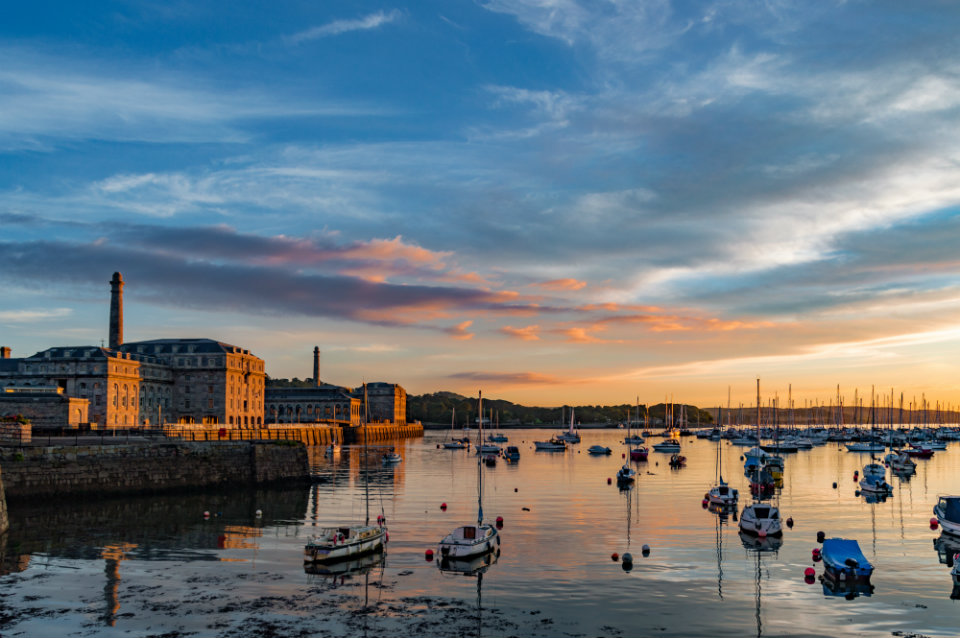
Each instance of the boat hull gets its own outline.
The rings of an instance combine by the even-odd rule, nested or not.
[[[486,524],[478,528],[484,531],[483,537],[469,540],[455,540],[448,538],[440,542],[438,554],[440,558],[452,561],[461,561],[493,552],[500,546],[501,540],[498,532],[493,526]]]
[[[350,543],[345,543],[337,545],[308,543],[304,548],[304,563],[329,563],[348,560],[383,551],[386,529],[382,527],[379,533],[373,536]]]

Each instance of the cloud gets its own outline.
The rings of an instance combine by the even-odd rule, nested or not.
[[[72,314],[71,308],[56,308],[48,310],[6,310],[0,311],[0,321],[10,323],[26,323],[45,319],[66,317]]]
[[[500,333],[526,341],[537,341],[541,339],[537,333],[540,329],[540,325],[532,325],[520,328],[516,328],[508,325],[500,328]]]
[[[445,330],[449,335],[458,340],[469,340],[476,336],[472,333],[468,332],[468,328],[473,324],[473,320],[467,320]]]
[[[380,11],[355,19],[336,20],[329,23],[308,29],[283,38],[288,44],[298,44],[309,41],[334,36],[353,31],[362,31],[375,29],[398,20],[402,15],[400,11],[394,10],[387,13]]]
[[[557,279],[533,284],[535,285],[550,290],[568,290],[573,291],[580,290],[586,287],[588,283],[572,278],[566,278],[562,279]]]
[[[461,372],[449,375],[448,378],[462,380],[505,385],[556,385],[566,383],[568,381],[552,375],[530,372],[507,373],[503,372]]]

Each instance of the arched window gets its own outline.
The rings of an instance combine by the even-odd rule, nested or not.
[[[122,407],[127,407],[128,403],[129,390],[127,385],[125,383],[123,387]]]
[[[119,385],[115,383],[113,386],[113,394],[112,403],[114,407],[118,407],[119,395]]]

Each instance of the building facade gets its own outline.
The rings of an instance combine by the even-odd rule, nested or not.
[[[111,281],[110,348],[92,346],[54,347],[23,358],[12,358],[9,347],[0,348],[0,387],[24,389],[54,387],[68,397],[89,401],[87,421],[100,427],[117,428],[168,423],[197,423],[239,427],[255,427],[263,424],[265,372],[264,362],[244,348],[209,339],[163,339],[123,343],[122,291],[123,281],[118,272]]]

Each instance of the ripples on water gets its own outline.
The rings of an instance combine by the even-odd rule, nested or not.
[[[485,517],[504,516],[503,553],[481,576],[443,573],[423,555],[453,528],[476,518],[476,458],[472,452],[436,449],[447,433],[429,431],[424,438],[394,442],[404,462],[385,468],[371,446],[365,467],[360,449],[344,447],[332,460],[315,448],[310,454],[318,482],[306,489],[222,492],[50,505],[11,503],[12,528],[4,542],[0,627],[3,634],[149,635],[175,631],[205,635],[241,635],[255,620],[263,636],[263,627],[338,635],[412,630],[440,635],[642,635],[713,636],[774,635],[890,635],[894,632],[955,636],[960,632],[960,601],[951,600],[952,584],[945,560],[960,548],[960,540],[943,544],[928,525],[938,493],[957,493],[958,444],[919,464],[909,481],[893,477],[894,496],[876,504],[855,495],[853,472],[869,462],[869,455],[852,454],[834,444],[786,455],[784,487],[773,499],[796,526],[759,550],[739,536],[735,520],[702,509],[701,500],[715,478],[716,443],[684,438],[685,469],[670,470],[667,455],[651,452],[649,462],[638,464],[637,485],[627,492],[607,484],[621,463],[623,430],[585,430],[582,442],[563,453],[534,452],[531,441],[549,436],[549,431],[506,431],[523,456],[519,462],[485,470]],[[329,570],[303,570],[301,547],[314,528],[363,520],[364,467],[368,468],[372,520],[383,511],[391,532],[386,558]],[[808,585],[802,579],[819,531],[856,540],[875,567],[873,595],[851,599],[827,595],[819,582]],[[722,443],[725,479],[749,499],[740,457],[745,449]],[[585,450],[595,442],[614,448],[612,457],[590,457]],[[628,551],[636,557],[629,573],[609,555]],[[650,556],[641,557],[642,544],[651,546]],[[484,613],[476,615],[479,594]]]

